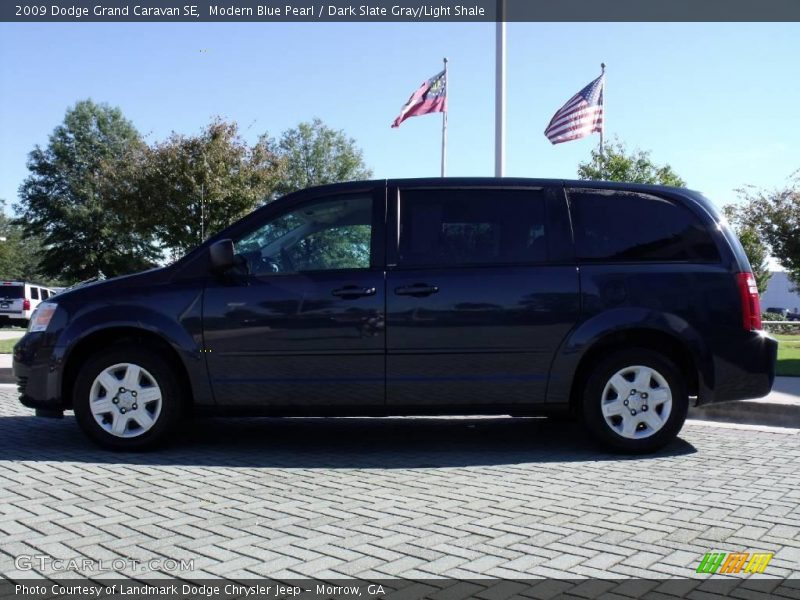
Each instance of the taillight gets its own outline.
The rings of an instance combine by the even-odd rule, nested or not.
[[[742,303],[742,313],[743,325],[746,330],[760,330],[762,327],[759,295],[754,274],[748,273],[737,273],[737,282]]]
[[[26,299],[23,300],[23,310],[26,310],[24,311],[30,310],[31,307],[30,300],[26,298]]]

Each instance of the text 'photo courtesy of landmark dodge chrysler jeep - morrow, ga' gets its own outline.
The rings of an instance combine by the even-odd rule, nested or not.
[[[599,182],[521,179],[445,178],[356,182],[306,189],[270,203],[235,223],[170,266],[77,287],[39,305],[26,334],[13,349],[21,402],[43,416],[59,416],[72,409],[80,426],[96,442],[113,449],[140,449],[166,440],[172,427],[187,414],[289,416],[494,415],[574,415],[599,441],[622,451],[652,452],[677,436],[690,405],[765,396],[773,384],[777,343],[761,330],[759,299],[751,268],[739,242],[713,205],[699,193],[676,188]]]

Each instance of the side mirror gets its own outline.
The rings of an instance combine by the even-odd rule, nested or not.
[[[214,242],[209,248],[209,257],[211,270],[217,272],[222,272],[228,269],[234,265],[234,245],[231,239],[224,239]]]

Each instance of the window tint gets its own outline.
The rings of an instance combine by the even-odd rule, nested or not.
[[[41,295],[43,300],[49,298],[49,294],[48,290],[43,288],[41,291]]]
[[[648,260],[707,262],[715,262],[720,259],[716,246],[706,229],[688,209],[663,198],[643,193],[619,191],[587,190],[569,190],[569,196],[572,213],[577,257],[584,260],[597,260],[643,261]]]
[[[31,295],[31,299],[35,300],[39,300],[39,288],[33,287],[31,287],[30,290]]]
[[[358,268],[369,268],[370,264],[372,229],[372,199],[368,196],[340,196],[305,205],[276,217],[236,242],[235,251],[247,261],[251,273],[258,274]]]
[[[5,299],[19,299],[24,298],[24,286],[20,285],[5,285],[0,287],[0,298]]]
[[[544,192],[540,190],[509,190],[495,189],[473,190],[408,190],[401,193],[399,255],[397,264],[408,266],[468,265],[472,264],[544,262],[547,258],[547,246],[544,223]]]

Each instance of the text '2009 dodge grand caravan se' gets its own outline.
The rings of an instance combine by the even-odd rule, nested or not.
[[[186,411],[262,415],[576,414],[596,438],[621,450],[650,452],[676,437],[691,402],[708,403],[767,395],[773,383],[777,343],[761,331],[759,300],[753,275],[739,242],[712,205],[698,193],[673,188],[593,182],[514,179],[430,179],[346,183],[301,191],[263,206],[168,267],[82,286],[39,306],[27,333],[13,350],[22,403],[47,417],[72,409],[85,432],[101,445],[121,449],[143,448],[162,440]]]

